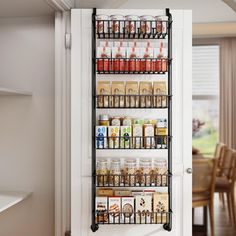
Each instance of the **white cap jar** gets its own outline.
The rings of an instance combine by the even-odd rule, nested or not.
[[[123,33],[124,26],[124,22],[125,18],[123,15],[111,15],[110,18],[111,19],[111,23],[112,33]]]
[[[125,185],[130,186],[134,186],[138,180],[136,179],[137,163],[135,159],[128,159],[130,160],[125,160],[124,168],[125,180]]]
[[[140,20],[139,16],[133,15],[128,15],[126,16],[125,17],[125,32],[128,33],[136,33],[138,32],[138,28],[140,28]]]
[[[147,186],[151,184],[151,177],[150,177],[152,169],[152,160],[150,159],[141,159],[139,163],[140,176],[140,180],[139,180],[141,185],[143,186]]]
[[[155,26],[154,22],[155,20],[156,19],[152,16],[146,15],[145,16],[141,16],[140,18],[141,22],[140,25],[141,23],[140,28],[140,32],[144,34],[148,34],[152,33],[152,28],[156,27]]]
[[[105,186],[107,185],[108,177],[108,162],[105,158],[104,160],[101,160],[97,161],[97,185],[100,186]]]
[[[107,33],[108,31],[108,26],[109,16],[107,15],[96,15],[95,20],[96,18],[96,25],[97,33]]]
[[[166,186],[167,184],[167,173],[168,175],[167,163],[166,159],[162,158],[160,158],[155,160],[154,161],[154,168],[155,178],[156,176],[155,181],[155,185],[160,186]]]
[[[113,159],[111,162],[110,173],[109,184],[112,186],[120,186],[122,181],[121,176],[121,163],[120,159]]]
[[[161,34],[165,34],[167,33],[168,17],[166,16],[156,16],[155,19],[156,22],[155,23],[156,33],[160,34],[163,33]]]

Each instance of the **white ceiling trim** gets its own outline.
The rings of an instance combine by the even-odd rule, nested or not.
[[[225,3],[230,7],[236,12],[236,2],[233,0],[223,0],[224,4]]]
[[[74,0],[44,0],[56,11],[67,11],[74,7]]]

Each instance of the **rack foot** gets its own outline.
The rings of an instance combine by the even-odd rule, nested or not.
[[[167,231],[171,231],[171,227],[170,224],[166,223],[163,225],[163,228]]]
[[[91,225],[91,228],[92,232],[96,232],[99,228],[98,224],[93,224],[95,225]]]

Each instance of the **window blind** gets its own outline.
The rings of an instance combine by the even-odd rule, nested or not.
[[[192,82],[193,90],[193,97],[215,97],[219,95],[219,55],[220,49],[219,45],[206,45],[202,46],[193,46],[193,62],[192,60],[193,66],[192,64],[193,72],[193,84]]]

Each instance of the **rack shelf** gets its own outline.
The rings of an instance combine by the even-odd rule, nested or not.
[[[105,58],[96,58],[97,69],[97,73],[100,74],[166,74],[168,71],[168,62],[172,60],[173,59],[163,58],[160,59],[156,58]]]
[[[26,192],[8,191],[0,191],[0,212],[2,212],[15,205],[27,198],[33,193],[31,192]]]
[[[96,149],[112,150],[127,149],[127,150],[132,149],[149,149],[147,150],[154,149],[168,149],[168,143],[171,137],[166,135],[158,135],[154,136],[114,136],[116,137],[110,136],[106,136],[100,137],[102,136],[96,136]]]
[[[134,20],[130,21],[124,20],[96,20],[96,32],[97,38],[102,39],[164,39],[167,37],[168,31],[167,29],[169,28],[172,22],[173,21],[159,20]]]
[[[27,91],[17,90],[9,89],[4,87],[0,87],[0,95],[13,95],[28,96],[32,96],[32,93]]]
[[[164,109],[168,108],[168,100],[173,96],[171,95],[165,95],[160,94],[156,95],[96,95],[96,108],[101,109],[125,109],[129,108],[136,109],[143,109],[147,108],[148,109],[152,108],[157,109]]]
[[[97,181],[96,186],[99,187],[150,187],[167,187],[168,185],[168,178],[169,178],[173,177],[171,173],[165,174],[158,174],[154,173],[150,174],[140,174],[136,173],[138,174],[126,174],[114,175],[110,174],[106,175],[100,175],[98,174],[95,176]]]
[[[169,223],[172,212],[161,212],[163,213],[157,212],[145,212],[147,213],[139,212],[132,212],[134,213],[126,212],[119,212],[121,213],[113,212],[108,212],[104,211],[106,212],[96,212],[96,223],[99,224],[112,224],[110,225],[119,224],[164,224]]]
[[[106,20],[98,19],[95,7],[92,16],[92,104],[92,167],[92,219],[91,230],[94,232],[98,230],[100,224],[108,225],[121,224],[163,224],[163,228],[168,231],[171,231],[172,225],[172,143],[172,17],[168,8],[166,11],[166,15],[163,19],[169,20],[162,20],[158,19],[150,21],[138,20]],[[168,135],[149,136],[147,137],[120,136],[112,137],[96,137],[96,128],[97,109],[167,109],[168,113],[168,126],[167,124]],[[167,188],[168,198],[168,208],[166,211],[150,212],[149,211],[144,214],[133,209],[133,218],[127,217],[127,212],[113,212],[108,208],[104,211],[96,211],[96,189],[104,187],[126,187],[130,188],[143,187],[163,187]],[[122,171],[120,175],[104,175],[104,173],[98,174],[96,164],[98,150],[132,150],[140,151],[161,150],[167,150],[168,160],[168,173],[163,175],[159,174],[149,174],[151,175],[137,173],[132,175],[124,175]],[[114,94],[102,95],[96,94],[97,74],[111,74],[115,75],[124,74],[153,74],[157,76],[167,75],[168,90],[167,94],[130,95],[112,95]],[[168,56],[164,58],[105,58],[97,57],[97,40],[101,39],[166,39],[168,43]]]

